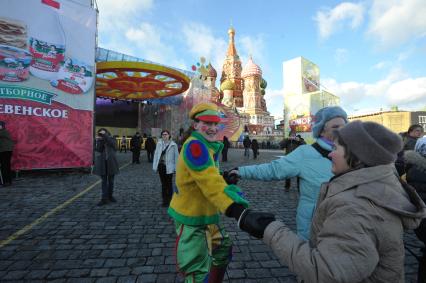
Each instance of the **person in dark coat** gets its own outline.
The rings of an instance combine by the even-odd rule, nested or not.
[[[409,127],[407,132],[401,133],[400,136],[402,137],[404,145],[402,151],[398,153],[398,155],[397,159],[395,163],[395,166],[400,176],[404,175],[406,172],[406,166],[404,162],[404,152],[410,150],[414,150],[414,148],[418,138],[420,138],[423,132],[423,127],[418,124],[414,124]]]
[[[226,162],[228,161],[227,158],[228,150],[230,146],[230,143],[227,137],[225,135],[223,138],[223,144],[224,146],[222,150],[222,162]]]
[[[115,175],[119,172],[119,165],[116,158],[116,141],[111,136],[109,132],[104,127],[98,130],[96,139],[95,144],[95,157],[94,174],[99,175],[102,179],[102,195],[101,200],[98,204],[98,206],[104,205],[110,202],[116,202],[116,200],[113,196],[114,183],[114,179]]]
[[[156,148],[156,144],[154,140],[151,135],[149,135],[145,142],[145,148],[147,152],[147,154],[148,162],[152,163],[153,161],[154,153]]]
[[[406,177],[407,182],[416,189],[417,192],[426,203],[426,137],[418,139],[413,150],[405,151],[404,158],[407,170]],[[422,248],[422,256],[419,261],[418,276],[418,282],[426,282],[426,248]],[[414,230],[419,240],[426,244],[426,219],[423,219],[419,227]]]
[[[298,134],[297,136],[296,134],[296,139],[300,144],[301,145],[305,145],[306,143],[306,141],[302,138],[300,134]]]
[[[248,135],[243,139],[244,152],[244,156],[249,158],[249,154],[251,145],[251,141]]]
[[[256,139],[253,139],[251,143],[251,147],[253,152],[253,159],[256,159],[258,154],[259,146],[259,145]]]
[[[296,136],[295,132],[290,132],[289,137],[280,142],[280,148],[284,150],[285,150],[286,155],[287,155],[293,151],[299,146],[303,144],[304,144],[301,139],[300,135]]]
[[[142,139],[138,131],[136,133],[131,139],[130,144],[132,153],[132,164],[136,163],[139,164],[140,164],[140,153],[141,149]]]
[[[418,124],[415,124],[410,126],[407,132],[407,134],[404,140],[404,150],[414,150],[417,140],[421,137],[423,132],[423,128],[422,126]]]
[[[1,184],[4,186],[11,186],[12,182],[11,159],[14,145],[14,143],[5,127],[5,122],[0,121],[0,159],[2,179],[3,183]]]
[[[178,150],[180,154],[180,152],[182,147],[185,140],[185,132],[183,128],[180,128],[179,130],[179,134],[177,138],[177,142],[176,142],[178,146]]]

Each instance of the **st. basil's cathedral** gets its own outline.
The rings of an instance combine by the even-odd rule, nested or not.
[[[262,71],[260,67],[254,63],[251,57],[243,68],[235,46],[235,30],[232,28],[228,29],[229,41],[226,57],[223,64],[222,73],[220,80],[220,92],[215,85],[217,75],[216,71],[210,63],[207,67],[206,85],[210,90],[210,100],[213,102],[218,102],[223,104],[238,111],[246,132],[251,135],[255,134],[262,135],[271,135],[274,128],[274,117],[267,111],[266,102],[264,98],[267,83],[262,77]]]

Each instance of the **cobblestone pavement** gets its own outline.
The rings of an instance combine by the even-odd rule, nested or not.
[[[131,159],[131,154],[119,153],[118,157],[123,170],[116,177],[116,187],[114,195],[119,202],[101,207],[96,207],[101,191],[99,181],[92,189],[88,188],[99,180],[96,176],[77,172],[60,173],[56,172],[34,172],[23,174],[12,187],[0,188],[0,282],[9,282],[182,282],[182,277],[176,273],[174,250],[175,236],[172,223],[161,203],[161,189],[158,175],[153,172],[143,151],[141,164],[135,165],[127,164]],[[231,219],[224,219],[225,225],[234,242],[234,257],[225,277],[227,282],[296,282],[295,276],[286,267],[282,266],[270,250],[261,241],[250,237],[237,229],[235,221]],[[254,209],[274,212],[293,229],[295,228],[295,210],[298,197],[296,190],[284,191],[284,182],[241,181],[240,185],[244,189]],[[222,169],[229,169],[242,164],[252,164],[266,162],[277,158],[282,152],[261,150],[258,160],[244,159],[242,150],[232,149],[229,153],[229,162],[222,164]],[[406,264],[407,282],[414,282],[417,265],[416,258],[407,252]],[[409,249],[418,254],[420,245],[413,234],[409,233],[406,238]]]

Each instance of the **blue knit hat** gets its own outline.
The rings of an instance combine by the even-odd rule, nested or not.
[[[325,123],[334,118],[340,117],[344,119],[346,123],[348,122],[346,113],[341,107],[337,106],[332,106],[330,107],[326,107],[321,109],[315,114],[314,123],[312,130],[314,138],[318,138],[320,135],[324,127]]]

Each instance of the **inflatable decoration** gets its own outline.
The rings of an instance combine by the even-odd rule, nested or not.
[[[141,62],[115,61],[97,62],[96,96],[101,97],[122,100],[142,100],[172,96],[182,93],[188,89],[190,80],[186,75],[174,69],[159,65]]]
[[[221,117],[221,121],[219,125],[219,132],[218,137],[217,135],[218,140],[222,140],[223,136],[227,136],[230,141],[237,141],[239,137],[243,131],[243,125],[239,115],[235,110],[231,108],[219,103],[215,103],[218,107],[219,112]]]
[[[191,67],[192,71],[198,72],[199,74],[198,73],[199,78],[204,80],[207,78],[208,74],[208,70],[206,65],[206,61],[205,57],[200,57],[200,62],[197,62],[196,65],[192,65]]]

